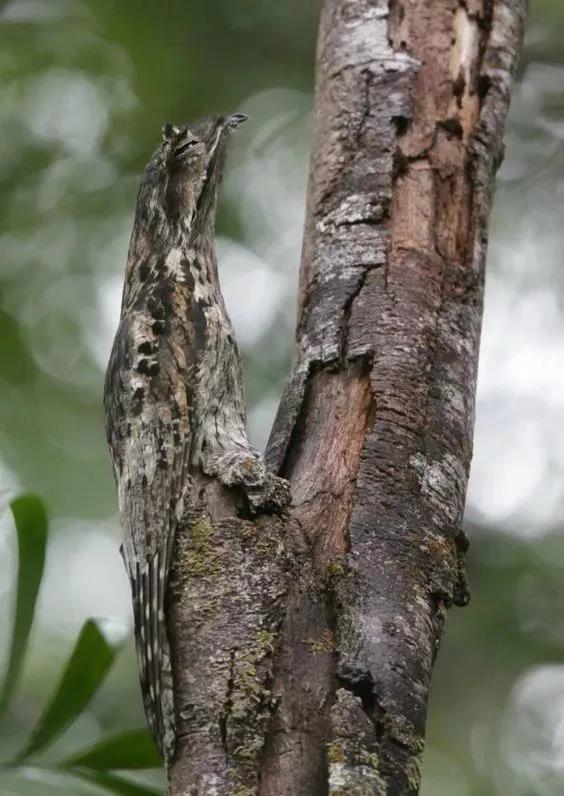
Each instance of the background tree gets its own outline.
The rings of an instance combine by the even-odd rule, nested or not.
[[[248,111],[254,120],[239,140],[226,180],[220,223],[223,286],[246,354],[251,424],[258,442],[266,435],[288,365],[310,118],[311,57],[317,23],[317,8],[266,2],[247,7],[218,3],[212,22],[207,3],[157,3],[9,2],[2,7],[3,79],[8,88],[3,117],[2,232],[2,453],[4,486],[22,484],[46,496],[53,518],[45,584],[27,666],[12,704],[5,754],[22,746],[86,614],[129,618],[129,602],[117,549],[114,493],[104,445],[100,407],[102,372],[113,332],[137,180],[161,121],[232,109]],[[451,621],[434,680],[422,792],[427,794],[560,793],[558,733],[562,648],[560,547],[561,451],[559,424],[564,399],[558,366],[562,338],[559,187],[562,173],[560,65],[563,15],[559,2],[540,0],[534,4],[499,182],[490,263],[478,412],[477,443],[467,523],[472,522],[470,558],[473,604]],[[142,720],[131,643],[93,702],[45,760],[72,755],[106,731],[138,726]],[[2,786],[22,794],[92,792],[83,784],[2,772]],[[8,573],[14,570],[11,557],[2,556]]]

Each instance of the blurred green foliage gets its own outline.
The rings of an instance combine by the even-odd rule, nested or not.
[[[130,624],[128,587],[117,550],[116,498],[105,446],[101,405],[103,371],[115,325],[139,173],[159,138],[160,124],[215,112],[247,110],[252,120],[237,137],[225,181],[219,219],[220,263],[230,311],[245,352],[251,426],[259,440],[264,439],[289,365],[311,125],[313,73],[318,2],[255,0],[8,0],[0,4],[0,73],[4,90],[0,113],[0,244],[0,497],[30,490],[44,497],[52,518],[42,590],[35,605],[46,541],[42,505],[27,498],[13,504],[18,534],[7,518],[0,525],[0,630],[6,640],[2,761],[13,760],[23,750],[38,752],[16,769],[0,770],[0,796],[130,792],[128,788],[160,789],[161,774],[138,770],[152,754],[136,728],[144,726],[132,642],[114,644],[106,623],[87,621],[89,616],[107,616],[126,633]],[[473,599],[467,610],[451,612],[434,676],[423,784],[423,796],[552,796],[564,791],[564,588],[561,508],[564,502],[561,365],[564,348],[564,309],[561,260],[564,183],[564,5],[561,0],[534,0],[508,131],[506,160],[500,174],[492,231],[474,473],[468,515],[472,540],[469,562]],[[91,643],[101,669],[82,675],[73,663]],[[71,779],[60,770],[64,763],[82,774]],[[14,582],[18,544],[23,577]],[[19,619],[12,625],[11,596]],[[79,688],[66,689],[78,672]]]
[[[115,734],[66,759],[38,758],[86,709],[105,679],[125,639],[125,633],[98,621],[88,619],[84,624],[65,667],[59,683],[21,749],[0,760],[0,773],[21,782],[19,793],[24,788],[32,765],[35,776],[58,775],[62,780],[73,778],[67,787],[77,789],[76,780],[84,780],[112,793],[128,796],[158,796],[159,791],[148,788],[117,775],[115,771],[141,770],[161,767],[160,758],[146,729]],[[46,514],[42,502],[34,495],[22,495],[10,503],[18,540],[18,571],[12,639],[0,704],[0,736],[6,735],[9,742],[1,744],[3,749],[10,748],[11,728],[6,716],[23,667],[26,648],[33,622],[37,595],[42,581],[48,532]]]

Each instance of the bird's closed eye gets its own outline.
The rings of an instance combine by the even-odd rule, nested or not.
[[[175,148],[175,156],[178,157],[182,156],[185,153],[191,148],[200,142],[196,139],[193,139],[186,141]]]

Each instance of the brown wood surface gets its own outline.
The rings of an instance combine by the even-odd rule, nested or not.
[[[316,117],[302,263],[295,361],[266,452],[270,467],[291,482],[293,505],[285,517],[244,515],[229,490],[202,483],[201,512],[187,518],[179,538],[169,612],[181,740],[171,779],[171,794],[233,794],[237,796],[400,795],[418,793],[430,680],[448,606],[468,602],[463,560],[467,542],[461,528],[471,455],[486,246],[495,172],[502,156],[502,136],[523,29],[523,0],[324,0],[317,57]]]

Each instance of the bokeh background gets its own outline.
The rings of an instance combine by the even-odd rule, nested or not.
[[[244,353],[252,435],[259,446],[266,440],[290,359],[312,119],[312,86],[318,3],[289,0],[12,0],[0,3],[0,185],[0,506],[0,668],[8,642],[16,564],[14,530],[6,504],[24,488],[44,497],[52,520],[47,566],[31,648],[11,714],[10,743],[17,748],[37,718],[86,616],[109,617],[118,632],[128,632],[131,622],[128,588],[119,555],[115,492],[105,444],[101,406],[103,373],[117,322],[123,272],[139,175],[158,139],[161,124],[215,112],[245,111],[253,120],[238,131],[224,184],[219,224],[220,269],[227,302]],[[499,176],[491,240],[479,381],[475,454],[466,516],[472,538],[468,567],[474,597],[468,609],[451,611],[434,678],[422,791],[425,796],[549,796],[564,793],[564,273],[564,9],[562,0],[534,0],[506,137],[507,155]],[[95,701],[52,752],[70,754],[111,730],[140,726],[143,721],[131,640]],[[0,796],[98,792],[30,771],[23,780],[8,772],[0,773]]]

